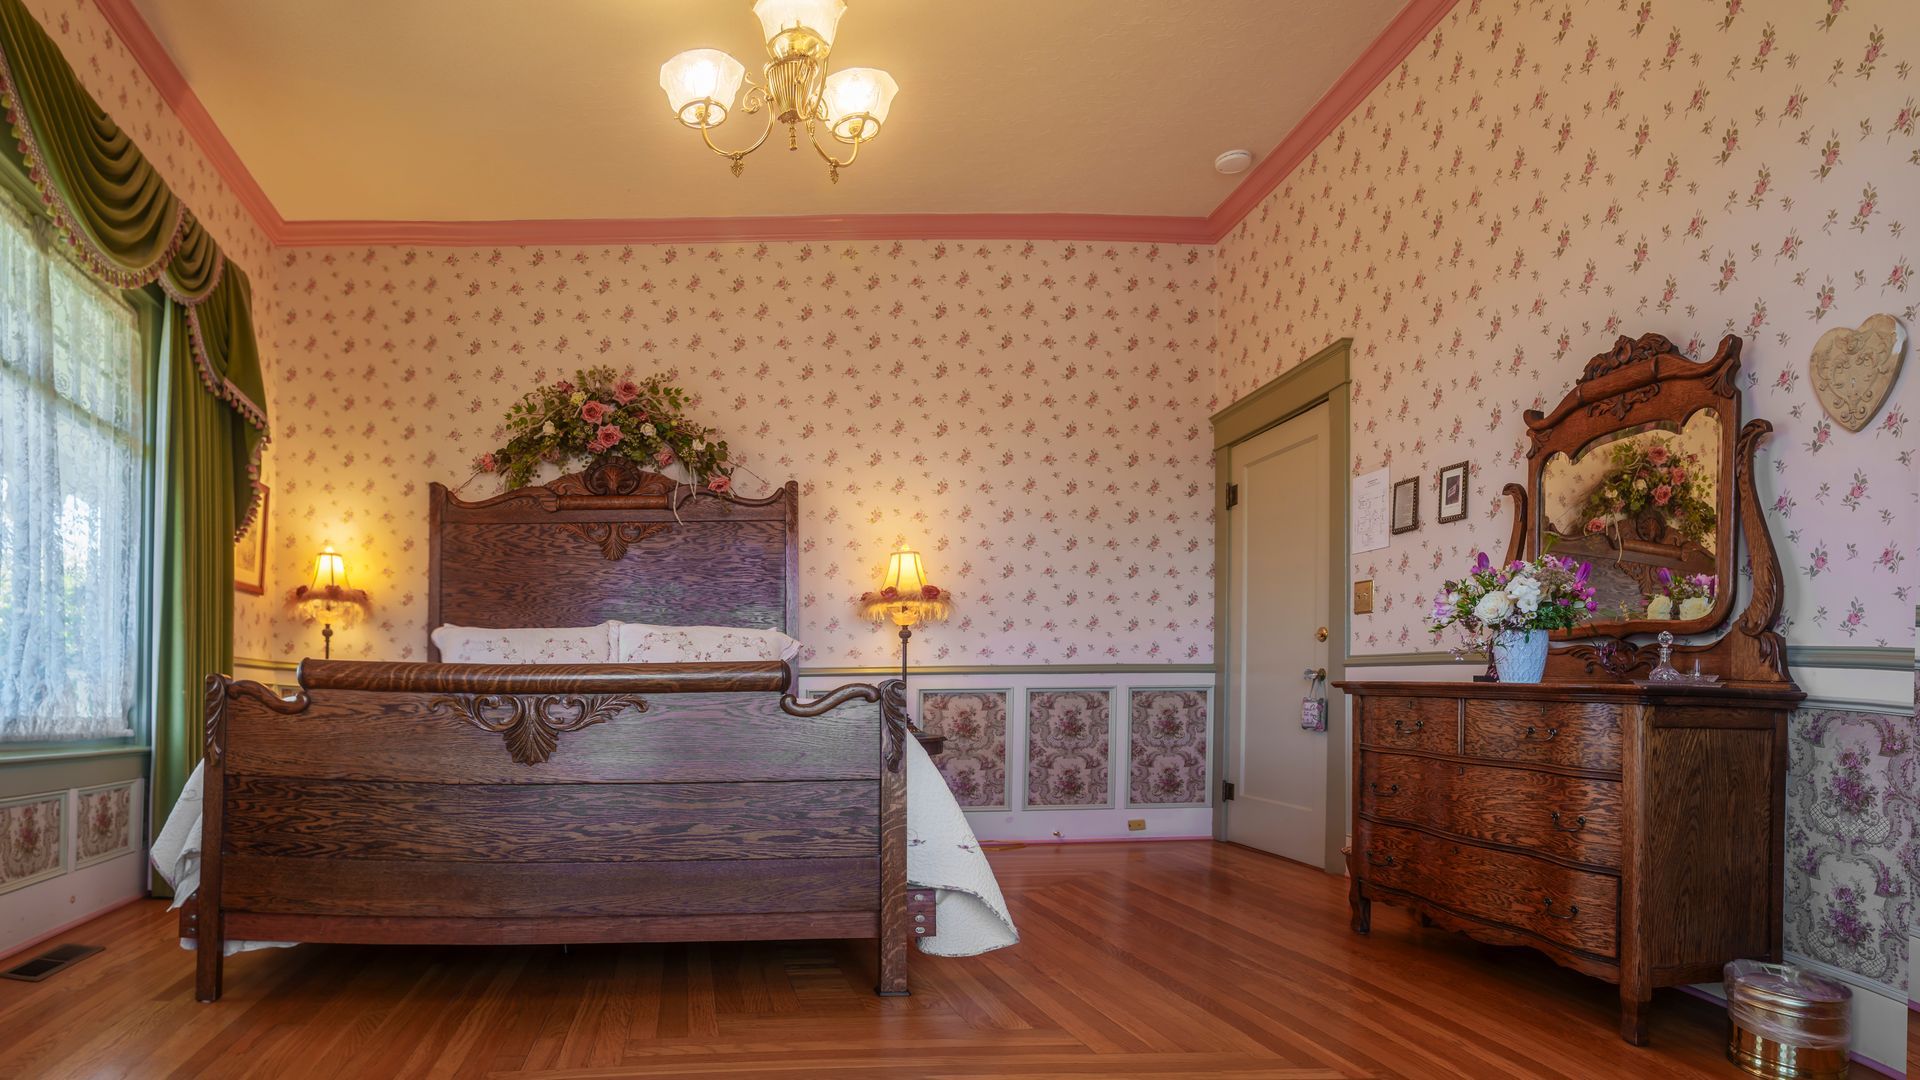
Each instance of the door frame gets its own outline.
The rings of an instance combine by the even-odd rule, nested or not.
[[[1230,448],[1325,402],[1329,409],[1329,526],[1328,626],[1327,821],[1322,867],[1329,873],[1345,873],[1343,853],[1349,822],[1348,713],[1344,695],[1330,684],[1344,678],[1350,639],[1350,619],[1346,602],[1349,578],[1348,525],[1351,425],[1350,390],[1351,338],[1341,338],[1211,417],[1215,463],[1215,727],[1212,756],[1213,774],[1223,782],[1227,776],[1226,727],[1232,705],[1229,675],[1233,665],[1230,606],[1233,587],[1231,533],[1226,497],[1231,477]],[[1226,840],[1226,806],[1215,790],[1212,834],[1216,840]]]

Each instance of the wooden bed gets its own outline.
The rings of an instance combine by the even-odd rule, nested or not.
[[[307,660],[298,671],[299,695],[285,700],[260,684],[213,676],[207,682],[201,882],[181,929],[198,938],[197,998],[218,999],[226,940],[435,944],[497,944],[835,938],[877,938],[879,994],[906,994],[910,911],[905,866],[904,692],[900,684],[850,685],[807,703],[793,697],[794,671],[784,663],[520,666]],[[691,490],[616,461],[542,485],[471,503],[432,485],[430,622],[488,627],[583,626],[606,620],[795,628],[797,485],[758,501]],[[918,931],[932,933],[931,895],[914,897]]]

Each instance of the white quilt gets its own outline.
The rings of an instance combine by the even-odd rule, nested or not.
[[[1017,943],[1018,938],[1000,888],[960,808],[935,766],[917,740],[908,739],[906,758],[908,793],[908,881],[913,886],[935,890],[937,935],[915,940],[924,953],[941,956],[973,956]],[[175,909],[197,889],[200,874],[202,767],[196,767],[152,847],[152,864],[175,891]],[[226,955],[259,949],[292,946],[298,942],[226,941]],[[182,938],[182,948],[193,949],[195,940]]]

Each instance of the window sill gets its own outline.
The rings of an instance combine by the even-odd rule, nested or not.
[[[144,756],[150,754],[152,747],[143,743],[111,746],[84,746],[67,748],[46,746],[11,749],[0,747],[0,769],[13,764],[37,763],[139,755]]]

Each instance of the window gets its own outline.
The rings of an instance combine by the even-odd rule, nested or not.
[[[56,254],[42,227],[0,211],[0,743],[112,739],[132,736],[141,669],[143,524],[147,479],[147,442],[142,414],[144,355],[139,319],[129,303]]]

